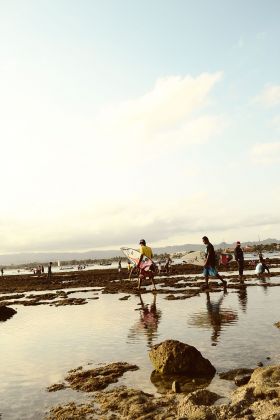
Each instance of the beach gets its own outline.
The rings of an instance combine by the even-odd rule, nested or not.
[[[229,281],[226,293],[215,280],[210,283],[210,291],[205,291],[200,267],[174,264],[170,277],[163,273],[156,277],[157,293],[152,293],[149,281],[145,281],[140,295],[136,288],[137,279],[128,280],[127,270],[106,269],[55,273],[49,282],[47,276],[21,275],[5,276],[1,279],[0,302],[2,307],[12,308],[16,312],[1,323],[3,359],[2,382],[1,394],[3,419],[17,419],[20,411],[22,419],[103,418],[160,418],[160,408],[165,406],[171,418],[176,418],[181,399],[201,389],[220,394],[220,403],[229,403],[236,386],[233,381],[221,380],[219,373],[238,368],[256,368],[260,363],[267,366],[280,364],[280,336],[279,331],[274,325],[277,321],[277,311],[280,294],[280,261],[276,258],[271,261],[272,274],[258,279],[249,265],[245,271],[245,287],[239,284],[238,275],[232,262],[222,273]],[[172,382],[155,373],[148,354],[152,346],[167,339],[172,339],[195,346],[216,368],[217,374],[209,381],[203,381],[197,386],[185,382],[182,393],[172,393]],[[71,387],[65,379],[71,370],[84,371],[108,366],[112,363],[129,363],[138,369],[125,372],[112,383],[107,384],[104,389],[85,391]],[[106,411],[118,394],[120,386],[129,391],[125,400],[131,406],[131,398],[139,398],[139,392],[149,393],[153,397],[143,397],[150,408],[150,417],[142,417],[139,406],[133,415],[126,411],[127,407],[115,412],[116,417],[107,416]],[[93,409],[92,402],[95,397],[96,401]],[[78,408],[82,403],[83,411]],[[47,389],[54,386],[51,392]]]

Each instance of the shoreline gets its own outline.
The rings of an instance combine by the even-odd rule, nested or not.
[[[51,281],[48,280],[46,274],[40,276],[32,274],[5,275],[0,278],[0,293],[21,293],[31,291],[53,290],[84,287],[97,287],[104,288],[104,292],[111,293],[136,293],[135,286],[137,278],[128,279],[128,271],[123,268],[120,274],[117,269],[93,269],[93,270],[52,273]],[[189,287],[200,287],[204,280],[202,273],[203,268],[199,266],[189,265],[173,265],[169,277],[163,272],[155,277],[156,283],[160,284],[164,283],[164,287],[183,287],[178,284],[180,280],[185,282]],[[225,267],[219,267],[220,272],[227,274],[226,279],[236,282],[236,287],[239,283],[235,263],[231,263]],[[262,278],[280,276],[280,259],[274,259],[269,262],[278,270]],[[258,278],[253,269],[249,264],[245,264],[244,270],[248,270],[253,273],[243,276],[246,284],[246,280]],[[151,285],[148,280],[143,282],[143,286]],[[143,287],[142,293],[146,292]],[[186,275],[192,277],[185,278]],[[231,283],[228,287],[232,287]]]

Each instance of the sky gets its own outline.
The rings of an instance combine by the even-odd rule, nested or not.
[[[59,251],[80,251],[94,249],[114,249],[126,245],[135,247],[142,237],[153,247],[201,242],[202,236],[207,235],[213,243],[280,238],[280,91],[279,22],[280,2],[276,0],[211,0],[80,0],[0,0],[0,122],[1,160],[0,253]]]

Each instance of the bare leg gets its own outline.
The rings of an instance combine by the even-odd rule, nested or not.
[[[225,288],[227,285],[227,283],[219,274],[218,272],[216,277],[220,280],[221,280],[222,283]]]
[[[154,280],[154,276],[151,276],[150,279],[153,285],[155,291],[156,289],[157,291]]]

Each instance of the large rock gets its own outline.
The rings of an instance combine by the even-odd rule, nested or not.
[[[167,375],[173,375],[175,374],[196,377],[213,377],[216,370],[209,360],[205,359],[198,350],[194,347],[176,340],[167,340],[152,347],[149,353],[150,358],[157,372]]]

